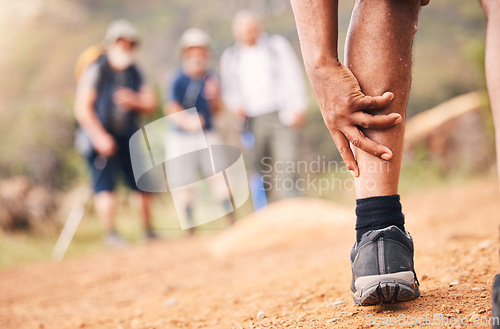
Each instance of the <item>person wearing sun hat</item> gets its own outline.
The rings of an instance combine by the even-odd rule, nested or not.
[[[214,126],[214,118],[222,109],[222,105],[219,80],[215,72],[210,69],[210,59],[212,47],[211,37],[203,30],[196,28],[190,28],[185,31],[179,39],[178,46],[181,58],[181,64],[171,84],[167,84],[165,94],[169,94],[170,98],[166,103],[164,109],[166,115],[176,113],[175,118],[179,118],[167,133],[166,152],[171,155],[181,154],[187,150],[195,149],[202,142],[212,145],[222,144],[221,139]],[[182,174],[182,179],[192,182],[196,181],[199,176],[209,177],[213,174],[212,163],[200,157],[184,163],[179,170]],[[227,195],[227,188],[223,180],[211,179],[211,190],[215,201],[220,203],[227,209],[232,209],[231,202]],[[194,212],[196,201],[194,191],[189,191],[183,194],[182,202],[187,220],[194,225]],[[234,215],[230,211],[228,217],[230,224],[235,221]],[[183,110],[196,108],[197,114]],[[189,229],[190,234],[194,234],[194,226]]]
[[[139,195],[140,209],[148,239],[156,236],[152,229],[150,218],[151,195],[140,192],[136,186],[132,170],[128,142],[131,135],[138,129],[140,116],[152,114],[156,107],[156,100],[153,91],[143,80],[142,74],[135,63],[135,57],[140,39],[137,29],[126,19],[111,21],[104,38],[104,53],[94,62],[86,67],[78,81],[77,93],[75,103],[75,115],[80,126],[79,135],[83,136],[80,141],[80,151],[86,158],[91,174],[97,213],[104,223],[107,232],[106,241],[109,246],[123,245],[124,239],[115,231],[116,196],[114,192],[118,174],[122,175],[127,186]]]

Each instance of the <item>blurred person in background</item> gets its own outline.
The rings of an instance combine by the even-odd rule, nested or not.
[[[211,39],[207,33],[197,28],[192,28],[185,31],[179,41],[182,64],[175,76],[171,85],[167,85],[165,93],[170,95],[170,100],[165,104],[164,109],[166,115],[177,113],[182,115],[171,116],[175,119],[175,126],[170,129],[167,135],[166,151],[171,157],[182,154],[195,148],[206,140],[207,145],[222,145],[220,135],[215,131],[214,118],[222,109],[222,104],[219,80],[215,73],[210,69]],[[205,161],[201,157],[188,163],[182,163],[182,168],[178,168],[178,172],[182,172],[182,181],[196,182],[200,176],[209,177],[214,174],[211,161]],[[227,189],[225,181],[213,180],[211,188],[216,200],[221,202],[226,209],[232,209],[231,200],[227,198]],[[185,210],[187,220],[193,225],[194,197],[194,191],[187,191],[183,197],[182,203]],[[197,114],[190,113],[182,111],[196,107]],[[228,218],[231,224],[235,221],[233,213],[229,213]],[[189,231],[191,235],[195,230],[193,226]]]
[[[122,175],[127,186],[138,195],[140,211],[148,239],[157,237],[152,228],[150,210],[153,195],[138,190],[133,176],[129,148],[129,140],[133,133],[139,129],[139,116],[153,114],[157,103],[153,90],[144,83],[142,75],[134,63],[139,40],[138,31],[128,21],[121,19],[112,22],[108,27],[104,41],[105,53],[98,57],[96,61],[87,66],[79,79],[75,104],[75,116],[81,128],[77,135],[77,148],[86,158],[91,174],[93,189],[95,193],[95,203],[97,214],[104,223],[106,231],[106,243],[110,246],[118,246],[126,242],[115,230],[115,220],[117,208],[115,189],[118,176]]]
[[[263,32],[262,23],[257,15],[248,11],[241,11],[235,15],[232,26],[235,43],[224,51],[220,60],[222,89],[226,106],[239,117],[242,122],[246,122],[254,138],[253,146],[249,153],[253,173],[259,173],[264,179],[264,188],[270,192],[273,198],[279,199],[301,195],[296,187],[297,173],[288,172],[280,166],[275,167],[273,180],[269,179],[269,169],[277,160],[288,165],[298,159],[298,129],[304,124],[305,114],[308,104],[302,68],[289,42],[281,35],[269,35]]]

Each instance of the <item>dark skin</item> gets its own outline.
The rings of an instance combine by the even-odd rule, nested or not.
[[[419,1],[358,1],[354,8],[346,44],[346,65],[357,78],[364,93],[371,95],[377,95],[389,90],[394,94],[394,99],[377,113],[381,115],[393,115],[397,112],[401,117],[401,121],[396,120],[397,124],[386,129],[378,129],[379,127],[362,126],[361,132],[368,138],[389,148],[393,155],[388,160],[383,154],[380,158],[358,147],[355,151],[360,174],[356,181],[357,187],[356,193],[358,198],[386,195],[393,195],[398,193],[398,188],[403,149],[405,111],[411,84],[411,64],[414,29],[420,5]],[[375,186],[369,182],[375,180]]]
[[[410,87],[411,75],[411,54],[413,38],[418,20],[418,9],[430,1],[410,0],[357,0],[354,8],[346,46],[346,66],[339,62],[337,50],[338,30],[338,0],[322,0],[318,1],[302,0],[291,0],[307,72],[317,97],[324,120],[347,167],[356,178],[356,193],[359,198],[397,194],[401,162],[404,127],[404,114]],[[354,146],[356,157],[350,147],[350,143]]]

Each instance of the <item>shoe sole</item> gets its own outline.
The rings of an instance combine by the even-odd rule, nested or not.
[[[401,302],[415,299],[420,296],[418,286],[415,281],[414,273],[410,271],[404,271],[406,272],[401,272],[389,274],[368,276],[358,278],[355,283],[355,287],[356,291],[353,293],[353,297],[355,304],[362,306],[376,305],[382,303],[390,303]]]

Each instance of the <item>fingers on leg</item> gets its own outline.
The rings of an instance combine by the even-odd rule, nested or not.
[[[380,130],[389,128],[401,122],[402,122],[402,116],[397,113],[393,113],[386,115],[372,115],[361,111],[354,114],[352,118],[355,125],[368,129],[375,129]]]
[[[356,147],[364,151],[365,152],[381,158],[385,160],[389,160],[392,156],[392,151],[385,146],[381,145],[365,136],[361,131],[357,128],[352,127],[352,128],[346,130],[345,135],[350,142]]]
[[[368,96],[364,95],[357,100],[357,108],[361,110],[372,110],[381,109],[388,106],[394,98],[394,94],[391,92],[385,92],[383,95],[379,96]]]
[[[353,153],[350,147],[349,141],[346,137],[342,132],[337,130],[331,134],[334,142],[346,166],[351,173],[355,177],[359,176],[359,170]]]

